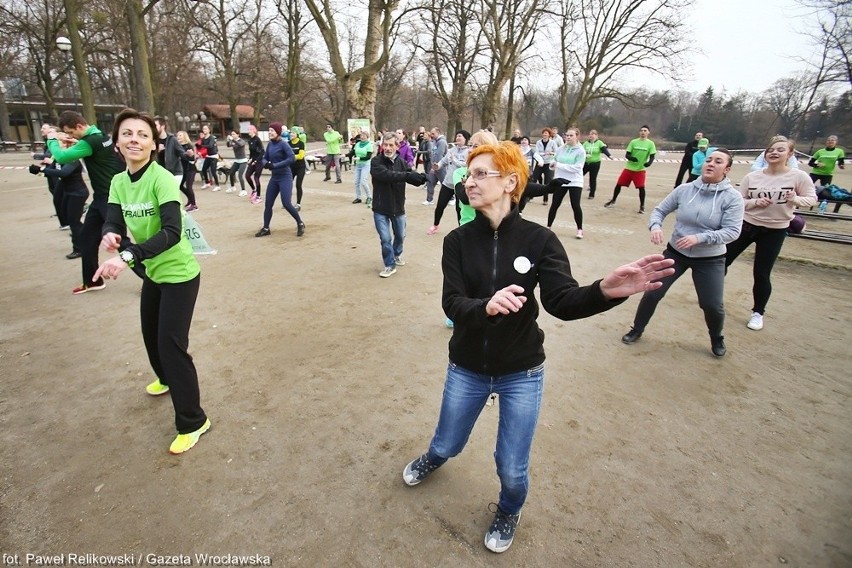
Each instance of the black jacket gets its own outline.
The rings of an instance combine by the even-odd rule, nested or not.
[[[258,161],[263,157],[264,153],[264,148],[263,143],[258,136],[249,137],[248,147],[249,151],[249,162],[254,162]]]
[[[539,286],[542,305],[547,312],[562,320],[580,319],[608,310],[625,300],[607,300],[600,289],[600,281],[581,287],[572,276],[567,255],[557,236],[549,229],[520,217],[515,206],[495,232],[486,217],[478,213],[474,220],[450,232],[444,239],[442,265],[444,275],[442,305],[446,314],[455,324],[449,344],[449,360],[471,371],[491,375],[502,375],[533,368],[545,360],[543,345],[544,334],[537,324],[539,306],[534,294],[535,286]],[[522,286],[527,300],[519,311],[508,315],[488,316],[484,308],[494,293],[511,284]]]
[[[376,213],[393,217],[405,215],[405,186],[407,182],[416,185],[422,185],[425,181],[425,176],[412,171],[397,154],[392,161],[381,152],[370,161],[370,169],[373,185],[372,209]]]

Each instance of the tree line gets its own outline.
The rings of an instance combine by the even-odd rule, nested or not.
[[[549,125],[594,128],[615,135],[632,135],[641,123],[653,124],[658,135],[674,140],[688,140],[698,128],[718,143],[733,146],[761,144],[772,134],[784,133],[806,141],[831,131],[847,139],[852,132],[851,0],[808,0],[820,29],[811,36],[821,56],[796,75],[783,77],[763,93],[720,93],[711,85],[701,94],[678,91],[651,92],[624,81],[626,74],[638,70],[676,82],[693,50],[683,18],[692,0],[365,0],[361,3],[339,0],[106,0],[84,3],[74,0],[5,0],[0,6],[0,78],[18,79],[26,92],[42,95],[51,114],[56,115],[56,99],[79,95],[85,115],[93,121],[95,101],[131,106],[168,116],[193,113],[209,102],[229,105],[234,129],[238,127],[237,103],[255,107],[254,121],[280,119],[320,133],[326,123],[341,125],[349,117],[367,117],[379,128],[444,125],[448,131],[489,127],[506,138],[515,127],[530,133]],[[60,35],[71,39],[70,57],[65,57],[55,45]]]

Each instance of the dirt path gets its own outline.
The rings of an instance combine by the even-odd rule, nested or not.
[[[751,303],[751,258],[737,261],[726,280],[728,356],[714,359],[689,279],[675,285],[640,342],[626,347],[618,339],[629,327],[638,299],[596,318],[566,324],[543,314],[547,353],[546,392],[531,464],[531,491],[514,547],[498,557],[481,545],[498,489],[492,457],[498,407],[486,409],[465,452],[416,489],[403,486],[400,471],[428,442],[437,418],[449,337],[440,308],[440,238],[456,224],[448,210],[439,236],[426,237],[433,209],[421,206],[422,190],[409,190],[407,264],[390,279],[379,279],[380,250],[369,210],[352,204],[351,172],[343,185],[323,184],[320,172],[308,175],[302,211],[308,234],[297,240],[293,220],[277,209],[270,238],[254,239],[262,210],[233,195],[199,191],[197,219],[218,255],[202,257],[202,288],[190,340],[212,429],[190,453],[176,458],[165,453],[173,434],[171,402],[146,396],[142,387],[152,378],[138,329],[139,281],[129,274],[100,292],[74,297],[68,292],[79,283],[79,263],[62,259],[69,249],[67,233],[57,231],[44,181],[21,170],[0,170],[0,233],[3,245],[0,282],[0,546],[4,566],[29,554],[82,554],[131,554],[136,565],[163,564],[150,555],[185,555],[194,566],[203,564],[194,554],[260,554],[276,566],[429,566],[849,566],[852,562],[852,428],[849,342],[851,271],[780,261],[764,331],[745,329]],[[580,282],[587,283],[616,265],[652,251],[633,190],[625,190],[616,209],[603,209],[621,163],[604,163],[598,200],[584,200],[587,238],[576,242],[569,205],[562,206],[557,226]],[[852,267],[851,247],[789,239],[784,256]],[[652,206],[666,193],[677,166],[661,163],[653,167],[648,200]],[[526,217],[544,222],[547,209],[533,201]],[[0,166],[29,164],[25,156],[1,155]]]

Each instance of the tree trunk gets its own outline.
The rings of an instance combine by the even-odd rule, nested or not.
[[[125,12],[128,20],[133,67],[133,74],[135,86],[133,102],[137,110],[144,111],[154,114],[155,112],[152,82],[149,67],[147,36],[140,0],[127,0],[125,7]]]
[[[72,57],[74,65],[74,72],[81,102],[83,115],[89,124],[97,124],[97,120],[91,83],[86,67],[79,30],[77,4],[76,0],[63,0],[66,12],[66,24],[71,44]]]

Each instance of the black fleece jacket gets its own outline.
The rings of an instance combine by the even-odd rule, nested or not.
[[[533,291],[539,285],[542,305],[547,312],[562,320],[581,319],[607,310],[621,303],[624,299],[608,301],[600,290],[600,281],[581,287],[572,276],[568,257],[558,237],[549,229],[520,217],[516,206],[495,231],[486,217],[478,213],[474,220],[450,232],[444,239],[442,266],[444,277],[442,303],[445,313],[455,324],[449,344],[449,360],[471,371],[491,375],[503,375],[535,367],[544,361],[544,334],[537,324],[539,306]],[[519,311],[508,315],[488,316],[484,308],[494,293],[511,284],[522,286],[527,300]]]

